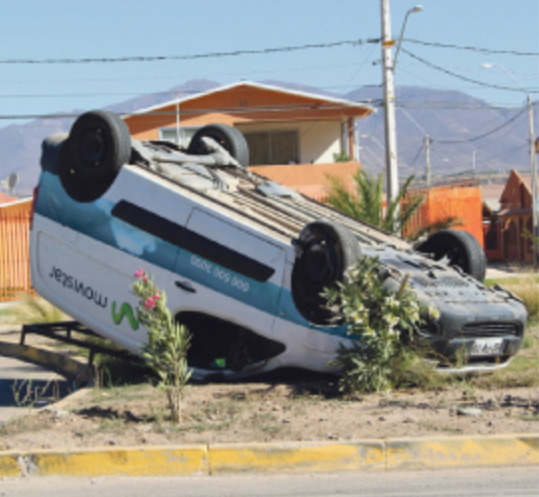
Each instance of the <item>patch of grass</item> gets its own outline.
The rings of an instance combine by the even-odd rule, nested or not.
[[[49,323],[61,321],[70,320],[71,318],[47,301],[38,296],[24,294],[20,296],[20,302],[9,308],[9,321],[13,323],[22,324],[45,323]]]
[[[539,276],[533,275],[517,276],[503,279],[495,279],[485,280],[485,285],[490,286],[497,284],[503,288],[513,293],[523,300],[528,312],[528,317],[532,322],[539,320]]]
[[[125,419],[121,418],[115,418],[111,419],[106,419],[102,421],[98,428],[100,431],[113,432],[120,432],[124,431],[126,427],[126,423]]]
[[[463,430],[464,429],[458,428],[450,427],[442,425],[438,425],[433,423],[423,422],[419,422],[418,426],[428,430],[430,431],[443,432],[455,434],[462,434]]]
[[[132,401],[145,400],[145,401],[157,399],[160,394],[158,391],[149,384],[145,385],[135,384],[137,385],[129,385],[115,386],[105,389],[93,389],[91,400],[94,402],[109,405],[115,405]]]
[[[521,420],[526,421],[533,421],[538,422],[539,420],[539,413],[535,413],[535,414],[524,415],[520,417]]]

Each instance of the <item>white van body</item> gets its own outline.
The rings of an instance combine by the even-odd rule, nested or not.
[[[488,345],[472,357],[467,369],[492,369],[504,365],[520,346],[527,316],[522,303],[506,292],[490,290],[460,270],[425,257],[400,239],[346,217],[332,209],[259,177],[249,183],[247,173],[233,168],[212,169],[194,162],[159,170],[152,159],[139,160],[145,149],[168,150],[166,144],[144,144],[132,142],[130,163],[121,164],[112,181],[96,199],[79,201],[67,192],[70,180],[58,165],[70,169],[61,155],[73,138],[52,137],[44,142],[42,171],[36,191],[30,243],[31,278],[36,292],[90,329],[137,355],[148,333],[136,320],[137,299],[131,290],[135,272],[142,268],[151,275],[157,286],[166,292],[169,309],[178,320],[186,323],[194,337],[189,361],[198,377],[218,374],[227,377],[242,377],[282,367],[297,367],[324,372],[337,372],[331,363],[340,342],[348,342],[347,327],[313,318],[294,291],[294,274],[301,252],[297,245],[307,225],[319,225],[321,218],[344,227],[364,254],[378,257],[388,271],[388,284],[396,287],[406,274],[422,303],[436,305],[443,316],[435,328],[421,331],[438,349],[449,355],[463,345],[473,352],[475,344]]]

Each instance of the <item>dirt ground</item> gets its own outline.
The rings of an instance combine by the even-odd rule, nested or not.
[[[463,390],[456,387],[440,392],[395,392],[385,395],[371,394],[357,400],[346,401],[315,390],[329,385],[313,383],[277,384],[259,383],[194,385],[189,388],[184,404],[183,422],[179,425],[172,425],[166,420],[163,393],[147,385],[116,388],[83,390],[58,404],[12,420],[0,428],[0,450],[24,449],[77,448],[103,446],[119,446],[286,441],[347,441],[356,439],[518,433],[537,433],[539,429],[539,389],[533,388]]]
[[[496,372],[453,379],[430,391],[414,389],[383,394],[367,394],[349,401],[336,394],[336,378],[292,373],[264,382],[226,384],[190,385],[187,390],[181,425],[174,425],[169,422],[164,393],[147,384],[107,388],[83,389],[59,402],[39,410],[34,409],[0,426],[0,450],[14,450],[76,448],[108,446],[168,445],[202,443],[235,443],[285,441],[344,441],[378,438],[539,433],[539,324],[535,323],[527,329],[527,343],[507,368]]]

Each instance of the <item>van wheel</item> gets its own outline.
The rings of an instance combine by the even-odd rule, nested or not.
[[[424,242],[417,247],[417,250],[422,253],[431,254],[435,260],[440,260],[447,256],[450,265],[460,267],[463,271],[483,283],[486,272],[486,260],[484,252],[481,246],[474,236],[462,230],[442,230],[433,234]]]
[[[292,295],[297,308],[304,317],[314,324],[328,324],[335,315],[327,308],[327,299],[321,296],[325,288],[332,288],[343,279],[346,270],[362,256],[360,246],[354,235],[346,228],[338,223],[327,221],[316,221],[305,226],[301,232],[297,243],[300,249],[300,254],[295,263],[292,274]]]
[[[63,145],[58,158],[58,172],[62,183],[69,196],[78,201],[85,202],[96,200],[110,187],[123,165],[129,162],[131,151],[131,138],[127,127],[123,120],[116,115],[105,111],[98,111],[85,112],[76,120],[71,129],[69,137]]]
[[[203,155],[207,154],[206,146],[200,138],[207,137],[212,138],[220,144],[223,148],[229,152],[231,156],[239,162],[242,167],[246,168],[249,164],[249,151],[247,143],[242,133],[233,127],[223,124],[216,123],[209,125],[203,127],[197,131],[191,140],[188,147],[188,154],[195,155]]]
[[[84,113],[76,120],[71,129],[67,143],[68,153],[64,158],[69,160],[69,165],[76,177],[89,181],[113,181],[122,166],[129,161],[131,152],[131,139],[129,131],[124,121],[115,114],[109,112],[97,110]]]

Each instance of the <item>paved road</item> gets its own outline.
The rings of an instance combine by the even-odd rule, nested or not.
[[[33,389],[38,388],[42,389],[49,383],[47,391],[41,396],[45,398],[50,397],[53,393],[53,388],[55,381],[60,388],[61,395],[65,394],[68,385],[63,377],[38,366],[9,357],[0,356],[0,422],[6,421],[11,418],[18,415],[24,414],[27,410],[16,406],[13,391],[13,385],[16,384],[22,398],[26,391],[25,386],[21,387],[22,383],[26,380],[31,380]]]
[[[380,497],[527,497],[539,495],[539,468],[499,468],[495,469],[407,472],[347,473],[338,474],[253,476],[199,477],[168,477],[138,478],[130,477],[76,478],[44,477],[11,479],[6,477],[0,483],[0,497],[32,497],[36,495],[62,497],[86,497],[90,496],[109,497],[208,497],[212,496],[227,497],[318,497],[355,496]]]

